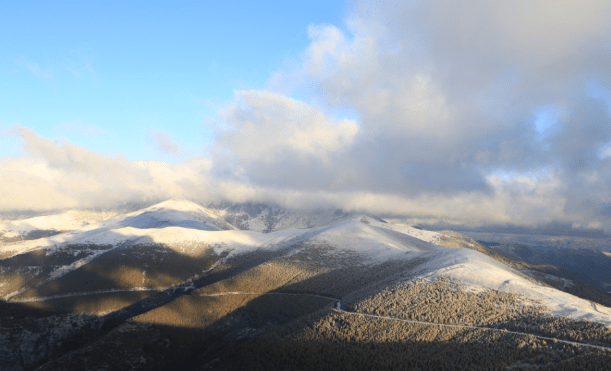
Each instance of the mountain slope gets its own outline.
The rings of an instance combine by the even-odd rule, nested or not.
[[[3,273],[5,282],[14,282],[25,265],[30,276],[29,283],[19,287],[7,284],[0,288],[4,296],[24,299],[36,291],[31,285],[59,286],[51,284],[74,270],[85,271],[89,267],[107,260],[116,255],[114,266],[130,259],[134,262],[131,267],[144,274],[148,271],[161,270],[162,264],[173,265],[161,255],[176,254],[175,259],[187,261],[191,258],[206,255],[228,258],[237,254],[259,251],[277,251],[297,243],[328,246],[337,254],[350,253],[358,257],[362,264],[400,259],[410,260],[419,257],[428,259],[431,263],[420,268],[419,277],[449,276],[476,290],[492,289],[522,295],[542,301],[556,315],[583,318],[610,324],[607,312],[593,309],[590,303],[546,286],[542,286],[526,275],[474,250],[438,246],[432,243],[448,239],[447,235],[418,229],[407,226],[394,225],[363,215],[355,215],[353,219],[331,226],[306,229],[290,229],[267,233],[238,230],[205,208],[190,202],[170,200],[136,212],[114,218],[55,236],[4,247],[4,252],[14,255],[3,260]],[[182,276],[183,281],[198,274],[196,269]],[[45,296],[64,295],[57,290],[45,291]],[[157,280],[143,280],[142,287],[149,287]],[[91,290],[110,290],[114,284],[109,285]],[[158,267],[147,267],[158,260]],[[68,276],[63,281],[78,281]],[[177,285],[181,280],[167,280]],[[133,284],[121,287],[138,287]],[[103,271],[102,267],[93,271]]]
[[[54,236],[4,245],[0,268],[0,293],[6,301],[0,305],[0,359],[8,359],[18,370],[30,370],[44,364],[40,370],[103,369],[171,369],[208,368],[243,369],[245,364],[235,361],[251,359],[262,368],[303,368],[291,363],[294,358],[315,359],[331,348],[338,359],[359,359],[356,369],[385,369],[384,361],[368,351],[374,348],[395,349],[386,359],[401,366],[401,355],[416,352],[424,341],[434,348],[443,346],[456,352],[455,361],[474,369],[489,369],[488,361],[507,367],[550,357],[549,365],[561,364],[561,356],[573,357],[574,351],[589,357],[601,347],[611,347],[611,309],[558,290],[525,271],[531,266],[490,250],[454,232],[434,232],[386,222],[368,215],[337,215],[341,222],[309,228],[283,229],[277,225],[266,233],[235,228],[224,219],[222,214],[186,201],[171,200],[136,212],[122,215]],[[271,357],[260,357],[256,343],[276,358],[278,348],[295,355],[277,367],[269,364]],[[482,354],[479,360],[468,356],[486,344],[498,344],[499,360]],[[428,361],[414,367],[438,369],[439,364]],[[541,336],[556,339],[559,343],[544,343]],[[498,329],[509,329],[515,333],[504,334]],[[370,354],[369,361],[358,354]],[[608,359],[599,355],[596,362]]]

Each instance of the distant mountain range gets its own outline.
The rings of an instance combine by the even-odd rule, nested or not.
[[[415,226],[389,223],[373,215],[330,210],[294,211],[259,204],[202,206],[186,200],[170,200],[129,213],[71,212],[0,223],[0,298],[0,370],[152,369],[310,369],[341,368],[336,361],[355,362],[356,369],[398,368],[409,365],[423,369],[440,369],[451,358],[461,367],[474,369],[503,368],[535,363],[547,367],[606,364],[611,356],[611,295],[600,290],[608,282],[604,266],[610,254],[590,251],[580,256],[577,252],[567,261],[561,253],[534,252],[524,246],[483,244],[453,231],[434,232]],[[483,345],[498,344],[499,357],[474,356]],[[430,349],[444,348],[449,358],[421,351],[425,341]]]

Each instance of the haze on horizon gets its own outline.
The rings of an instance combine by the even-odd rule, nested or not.
[[[483,1],[361,1],[333,4],[326,14],[320,2],[312,14],[266,2],[250,17],[243,11],[221,10],[206,2],[169,10],[153,2],[122,8],[113,2],[101,14],[114,16],[94,25],[83,21],[92,9],[72,8],[73,28],[59,30],[65,14],[36,11],[30,22],[58,18],[47,28],[11,28],[10,17],[28,15],[19,4],[3,3],[0,13],[3,53],[0,63],[0,77],[7,82],[0,91],[0,213],[20,209],[41,210],[84,207],[104,207],[120,203],[182,198],[202,203],[220,200],[235,202],[270,202],[296,208],[325,206],[405,216],[419,223],[445,223],[475,228],[508,225],[529,228],[555,226],[611,232],[611,23],[611,4],[603,0],[584,2],[493,2]],[[236,65],[207,66],[184,62],[212,51]],[[215,33],[204,21],[215,19],[230,27]],[[25,47],[38,37],[45,39],[44,49]],[[242,55],[237,42],[243,38],[252,44]],[[286,26],[286,40],[277,37],[282,31],[268,24]],[[244,19],[252,29],[239,28]],[[204,88],[208,84],[219,91],[214,93]],[[232,7],[247,6],[237,0]]]

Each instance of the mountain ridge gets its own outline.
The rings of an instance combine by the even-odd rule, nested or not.
[[[218,361],[230,369],[245,367],[232,364],[232,352],[250,355],[249,340],[272,341],[271,351],[284,347],[272,337],[319,336],[329,340],[348,327],[355,330],[378,347],[370,321],[386,318],[414,321],[403,326],[450,324],[458,326],[435,330],[444,339],[456,339],[456,329],[463,325],[487,339],[505,335],[485,332],[487,328],[510,330],[516,339],[530,334],[571,344],[591,355],[590,346],[611,347],[611,298],[547,270],[496,251],[452,230],[436,232],[409,225],[390,223],[371,215],[331,211],[319,216],[277,212],[269,224],[260,223],[265,208],[252,209],[253,226],[271,229],[262,231],[240,229],[226,221],[229,214],[184,200],[170,200],[49,237],[2,244],[0,262],[0,342],[10,353],[0,353],[20,370],[80,369],[116,368],[127,359],[135,370],[138,359],[172,367],[158,358],[162,353],[174,361],[189,353],[194,370]],[[558,354],[571,354],[555,345],[538,345],[534,354],[546,354],[561,363]],[[122,344],[111,365],[103,362],[102,345]],[[26,313],[39,310],[37,319],[15,316],[20,310]],[[411,338],[398,335],[403,346],[418,347]],[[372,315],[362,323],[349,316]],[[67,326],[65,321],[78,321],[83,325]],[[522,361],[530,359],[528,354],[517,353]],[[428,341],[450,344],[433,336]],[[454,341],[460,352],[470,352]],[[309,352],[302,342],[298,352]],[[33,322],[40,329],[32,336]],[[464,341],[479,343],[468,335]],[[304,223],[323,225],[304,228]],[[341,342],[352,344],[350,336]],[[341,300],[341,312],[335,300]]]

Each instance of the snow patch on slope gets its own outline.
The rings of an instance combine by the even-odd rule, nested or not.
[[[340,223],[324,231],[309,239],[310,242],[326,244],[345,250],[356,252],[365,256],[371,261],[380,262],[400,256],[405,256],[406,252],[414,253],[435,250],[439,247],[425,241],[420,240],[409,235],[367,223],[362,222],[360,218]],[[380,223],[382,226],[386,223]]]
[[[556,289],[534,282],[515,270],[485,255],[473,250],[448,247],[436,251],[430,260],[424,265],[421,277],[426,278],[432,278],[440,276],[447,276],[457,279],[469,289],[475,291],[491,289],[522,295],[547,307],[552,315],[570,317],[577,320],[584,319],[601,323],[611,327],[611,309],[598,304],[594,305],[589,301],[574,296]]]
[[[415,238],[419,240],[431,243],[435,243],[441,239],[443,235],[440,233],[432,231],[424,230],[403,224],[389,223],[383,222],[378,219],[372,218],[366,215],[362,215],[355,218],[352,220],[357,220],[370,225],[381,228],[401,233]]]
[[[94,260],[98,256],[106,251],[102,250],[101,251],[97,251],[89,255],[82,259],[76,261],[69,265],[60,266],[51,273],[48,280],[51,281],[60,277],[87,264]]]

